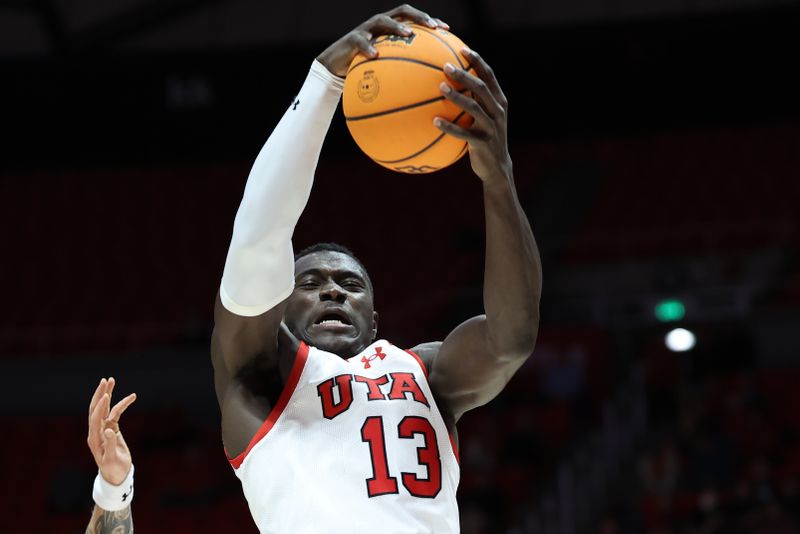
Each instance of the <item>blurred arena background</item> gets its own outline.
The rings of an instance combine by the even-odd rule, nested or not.
[[[493,66],[510,100],[510,142],[519,192],[542,251],[545,278],[540,339],[535,353],[501,397],[460,422],[462,470],[460,498],[464,533],[795,533],[800,531],[800,120],[797,83],[800,4],[778,0],[508,0],[431,0],[415,4],[444,20]],[[221,448],[208,352],[212,306],[234,217],[250,163],[299,87],[315,54],[373,13],[393,7],[389,2],[165,0],[0,0],[0,232],[3,302],[0,324],[1,532],[80,532],[88,521],[95,468],[85,443],[87,403],[100,376],[116,376],[120,395],[136,390],[140,398],[122,422],[137,467],[136,530],[143,532],[255,532],[241,491]],[[364,260],[374,280],[383,336],[406,346],[441,337],[481,307],[483,220],[480,188],[465,159],[442,173],[413,178],[385,171],[357,151],[338,112],[323,151],[314,192],[294,238],[296,248],[331,239],[350,247]],[[679,353],[666,348],[665,334],[676,327],[693,332],[696,345]]]

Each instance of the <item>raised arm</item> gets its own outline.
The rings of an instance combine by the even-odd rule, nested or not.
[[[533,350],[538,330],[541,287],[541,267],[538,249],[527,218],[518,200],[512,172],[512,164],[507,145],[507,101],[492,70],[478,54],[467,50],[465,55],[476,70],[477,77],[457,68],[445,67],[446,75],[469,89],[473,97],[452,90],[447,83],[440,87],[444,95],[475,118],[474,124],[469,130],[438,119],[434,122],[443,132],[468,141],[472,169],[482,181],[485,210],[486,238],[486,252],[483,295],[485,315],[475,317],[458,326],[441,344],[427,344],[417,348],[431,364],[430,380],[432,389],[455,421],[467,410],[485,404],[499,393]]]
[[[370,40],[382,34],[407,35],[410,31],[404,20],[435,27],[444,26],[442,22],[408,5],[403,5],[384,13],[375,15],[335,42],[317,57],[301,90],[288,109],[257,157],[250,173],[236,218],[215,310],[215,328],[212,340],[212,348],[218,397],[222,400],[228,380],[257,358],[260,366],[277,367],[277,334],[285,308],[285,300],[294,289],[294,262],[291,238],[296,224],[308,200],[321,148],[343,88],[343,78],[353,58],[360,52],[370,57],[377,56]]]
[[[372,58],[377,54],[370,41],[375,37],[384,34],[407,35],[411,31],[402,21],[407,20],[435,27],[444,24],[407,4],[374,16],[329,46],[314,62],[305,83],[255,160],[237,213],[216,306],[212,350],[217,378],[217,392],[221,399],[220,387],[241,369],[258,357],[265,366],[277,366],[276,335],[283,316],[285,300],[294,289],[294,262],[291,238],[296,224],[308,200],[321,148],[342,92],[345,74],[352,60],[359,52]]]
[[[119,428],[119,420],[123,413],[137,399],[135,394],[128,395],[112,408],[110,404],[115,382],[114,377],[101,380],[90,402],[87,443],[98,467],[98,474],[94,484],[93,497],[96,502],[92,515],[86,529],[86,534],[131,534],[133,530],[133,522],[130,503],[133,495],[133,467],[131,454]]]
[[[212,352],[218,396],[221,402],[229,379],[257,357],[262,357],[264,365],[276,365],[276,335],[283,316],[284,301],[292,292],[294,285],[294,261],[291,239],[294,228],[308,200],[321,148],[340,97],[343,81],[329,72],[321,63],[315,61],[301,89],[258,155],[252,167],[236,217],[215,309],[215,327],[212,339]]]
[[[370,18],[338,40],[317,57],[304,84],[257,157],[250,173],[234,224],[233,233],[216,302],[211,348],[216,393],[222,413],[223,440],[229,453],[240,452],[263,421],[266,393],[254,390],[276,382],[265,375],[278,373],[281,383],[286,381],[299,342],[281,325],[288,300],[294,289],[294,260],[291,239],[296,224],[308,200],[321,148],[340,98],[344,83],[343,77],[353,58],[360,52],[371,57],[377,55],[370,40],[382,34],[406,35],[410,31],[402,21],[407,20],[436,27],[442,24],[420,11],[405,5]]]

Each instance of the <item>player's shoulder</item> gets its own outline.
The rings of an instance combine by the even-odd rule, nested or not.
[[[435,359],[441,347],[442,343],[441,341],[436,341],[432,342],[428,342],[419,344],[408,350],[418,356],[422,361],[427,369],[430,370]]]

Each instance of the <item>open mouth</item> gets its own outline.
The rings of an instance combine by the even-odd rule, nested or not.
[[[348,317],[344,313],[336,311],[327,311],[320,316],[315,322],[314,325],[329,326],[350,326],[351,322]]]

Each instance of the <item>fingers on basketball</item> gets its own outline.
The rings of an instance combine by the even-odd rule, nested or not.
[[[433,28],[437,27],[437,23],[435,19],[426,13],[407,4],[405,4],[395,8],[386,13],[391,17],[401,20],[408,20]]]
[[[465,46],[457,37],[440,28],[434,29],[412,24],[413,36],[377,39],[375,45],[380,55],[376,58],[356,57],[349,68],[345,83],[343,102],[346,121],[351,134],[361,150],[380,165],[396,171],[415,174],[432,172],[446,167],[461,158],[467,152],[467,143],[462,139],[446,135],[433,124],[433,118],[438,117],[467,129],[474,119],[466,112],[441,94],[439,84],[446,79],[442,70],[443,65],[449,62],[460,68],[470,68],[466,57],[459,53]],[[456,91],[464,91],[464,87],[457,83],[453,85]]]

